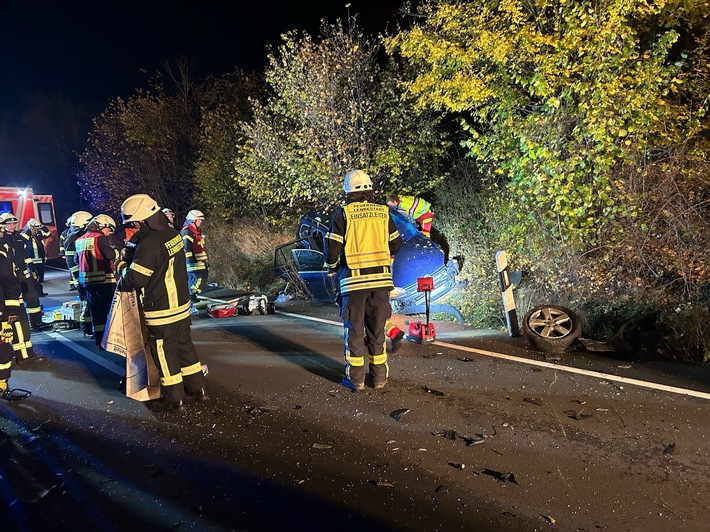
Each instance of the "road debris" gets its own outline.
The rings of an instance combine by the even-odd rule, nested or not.
[[[380,481],[370,480],[369,483],[370,483],[377,487],[388,488],[394,488],[394,484],[391,483],[386,481]]]
[[[400,409],[394,410],[394,411],[390,413],[390,417],[392,417],[395,421],[400,422],[403,415],[411,411],[407,408],[402,408]]]
[[[255,417],[262,414],[268,414],[273,408],[264,406],[260,407],[255,406],[245,405],[245,407],[248,413],[254,417]]]
[[[549,515],[544,515],[543,517],[548,523],[553,525],[556,524],[556,519],[553,517]]]
[[[477,437],[476,438],[468,436],[462,436],[462,438],[467,446],[473,446],[478,445],[484,443],[485,439],[484,440],[485,436]]]
[[[437,436],[442,436],[450,440],[456,440],[457,436],[457,434],[455,430],[439,430],[432,432],[432,435]]]
[[[448,462],[448,466],[449,465],[454,468],[461,470],[465,469],[465,464],[461,463],[453,462]]]
[[[421,388],[428,393],[437,396],[443,396],[446,394],[445,393],[440,391],[429,388],[429,387],[425,385],[421,387]]]
[[[486,468],[481,471],[482,474],[489,475],[502,482],[508,482],[518,484],[517,480],[512,472],[505,473],[493,470],[488,469]]]
[[[673,454],[675,450],[676,444],[677,443],[673,442],[665,446],[664,447],[663,453],[664,455],[668,455]]]
[[[464,358],[457,358],[457,360],[464,362],[472,362],[473,360],[473,359],[466,357],[462,357]]]
[[[312,446],[313,449],[331,449],[333,445],[315,443]]]
[[[593,415],[591,414],[586,413],[585,414],[583,410],[578,411],[574,410],[567,410],[563,412],[571,419],[580,420],[585,419],[593,417]]]
[[[537,399],[531,398],[525,397],[527,398],[523,398],[523,402],[524,402],[537,405],[540,406],[542,406],[541,401]]]

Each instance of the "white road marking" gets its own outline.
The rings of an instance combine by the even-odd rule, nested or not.
[[[431,344],[452,349],[510,361],[572,373],[641,387],[710,400],[710,393],[672,386],[594,371],[513,356],[439,341],[435,341]],[[342,322],[340,322],[285,312],[277,311],[278,314],[342,327]]]
[[[101,357],[89,350],[77,344],[60,334],[53,332],[46,332],[50,337],[58,341],[79,354],[94,362],[115,374],[120,376],[124,376],[126,372],[125,368],[112,363]]]
[[[342,326],[342,322],[338,322],[331,320],[313,317],[292,313],[280,311],[276,311],[277,314],[281,314],[287,316],[304,319],[317,322],[338,326]]]

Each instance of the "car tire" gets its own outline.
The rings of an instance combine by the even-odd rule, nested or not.
[[[581,321],[574,312],[566,308],[553,305],[540,305],[527,312],[523,318],[522,329],[523,335],[529,346],[546,353],[563,354],[582,333]]]

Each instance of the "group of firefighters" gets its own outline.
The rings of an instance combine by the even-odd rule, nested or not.
[[[162,397],[153,407],[162,410],[184,410],[186,396],[203,402],[208,399],[201,365],[190,336],[190,314],[208,275],[208,262],[201,227],[205,216],[198,210],[190,210],[180,233],[174,226],[174,212],[168,208],[162,208],[149,195],[137,194],[125,200],[121,208],[124,230],[117,233],[117,223],[108,215],[77,211],[67,220],[67,228],[60,237],[60,248],[70,273],[70,290],[77,290],[81,301],[80,324],[84,336],[92,339],[100,347],[116,289],[139,292],[152,356],[160,374]],[[403,243],[388,209],[399,209],[413,218],[422,232],[429,237],[433,215],[429,203],[420,198],[389,196],[387,206],[374,203],[373,183],[365,172],[355,169],[344,177],[345,205],[335,212],[326,239],[326,266],[340,275],[341,310],[345,333],[345,385],[363,391],[367,372],[376,390],[386,385],[388,374],[386,338],[401,340],[403,333],[389,322],[391,314],[389,295],[394,288],[390,263]],[[45,228],[30,222],[20,236],[15,235],[17,219],[5,212],[0,218],[0,282],[5,295],[0,305],[1,320],[0,392],[7,391],[13,357],[19,363],[42,359],[33,353],[29,336],[31,325],[41,329],[41,311],[38,295],[45,295],[41,287],[43,275],[32,257],[38,255]],[[370,367],[366,373],[366,354]]]
[[[173,227],[174,213],[166,208],[151,214],[161,228],[168,228],[171,234],[169,251],[182,254],[165,261],[164,282],[154,282],[149,295],[144,290],[143,307],[155,362],[160,371],[163,394],[170,404],[181,403],[185,393],[175,391],[178,387],[183,391],[183,375],[190,384],[188,391],[202,402],[207,399],[200,365],[189,335],[189,321],[184,320],[185,309],[188,318],[207,279],[208,265],[203,235],[200,229],[205,217],[200,210],[190,210],[180,233]],[[84,337],[91,338],[100,347],[118,280],[125,290],[146,289],[143,277],[151,278],[154,272],[129,259],[149,245],[161,245],[153,241],[151,224],[134,213],[126,215],[126,203],[130,211],[132,195],[122,208],[124,223],[123,231],[117,233],[117,223],[107,214],[93,215],[86,211],[76,211],[67,221],[67,228],[60,237],[60,252],[65,258],[70,274],[70,290],[77,290],[81,301],[80,324]],[[50,235],[49,231],[34,219],[29,221],[24,231],[16,233],[17,219],[9,212],[0,215],[0,284],[4,293],[0,303],[0,394],[6,394],[13,361],[20,364],[45,360],[34,353],[30,339],[30,329],[42,330],[40,296],[48,295],[42,289],[45,257],[42,241]],[[181,311],[176,314],[173,307],[179,299]],[[192,376],[194,368],[199,368],[200,376]],[[156,289],[165,293],[158,298]],[[189,360],[186,368],[182,359]]]

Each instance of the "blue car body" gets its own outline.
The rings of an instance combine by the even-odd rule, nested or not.
[[[393,281],[396,288],[391,299],[393,313],[416,314],[425,312],[425,293],[418,292],[417,279],[423,277],[433,277],[434,287],[430,295],[431,310],[435,312],[448,312],[462,322],[460,313],[449,305],[439,305],[433,304],[458,285],[456,277],[459,272],[460,264],[455,260],[446,261],[445,253],[440,246],[417,230],[414,222],[399,211],[391,210],[391,214],[403,241],[402,249],[395,255],[392,267]],[[330,223],[330,216],[320,213],[309,213],[300,219],[296,239],[276,249],[275,258],[275,272],[285,280],[294,281],[296,276],[315,301],[330,303],[336,301],[339,287],[339,279],[336,273],[329,273],[324,266],[324,239]]]

